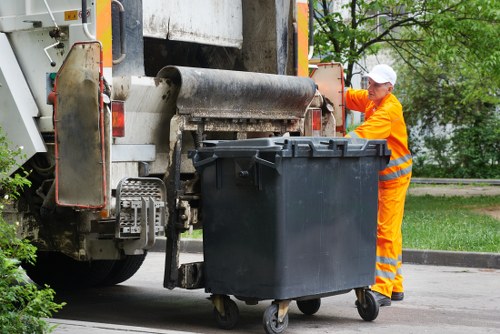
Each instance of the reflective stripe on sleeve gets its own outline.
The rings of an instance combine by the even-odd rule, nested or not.
[[[394,160],[391,160],[387,166],[388,168],[391,167],[399,165],[412,159],[412,155],[410,154],[408,154],[406,155]]]

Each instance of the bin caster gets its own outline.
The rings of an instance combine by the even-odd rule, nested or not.
[[[306,315],[312,315],[316,313],[319,309],[321,305],[321,300],[322,299],[318,298],[317,299],[301,300],[296,300],[297,306],[302,313]]]
[[[379,311],[379,306],[377,302],[374,294],[371,290],[365,289],[356,289],[356,293],[357,297],[356,306],[359,314],[363,320],[368,321],[372,321],[376,319],[378,315]]]
[[[277,302],[273,302],[265,311],[263,317],[263,324],[266,334],[276,334],[283,333],[287,329],[288,325],[288,308],[290,301],[281,301]]]
[[[239,319],[239,310],[237,304],[227,296],[221,295],[215,295],[211,297],[211,299],[214,305],[213,313],[217,324],[220,328],[228,330],[234,328],[237,323]]]

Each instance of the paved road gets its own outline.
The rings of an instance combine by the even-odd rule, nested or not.
[[[418,265],[405,265],[407,299],[390,307],[381,308],[378,318],[372,322],[362,321],[354,307],[354,292],[322,299],[322,307],[315,316],[303,316],[293,302],[289,312],[289,325],[286,334],[316,333],[500,333],[500,270]],[[240,320],[235,330],[227,331],[218,329],[212,315],[212,306],[203,290],[164,289],[162,285],[164,262],[163,253],[150,253],[143,266],[133,278],[122,284],[108,289],[93,289],[70,294],[57,293],[68,305],[51,322],[61,324],[54,333],[67,334],[168,333],[264,333],[262,326],[262,314],[271,301],[264,301],[255,306],[249,306],[237,300],[240,311]],[[201,261],[202,255],[181,253],[181,262]]]

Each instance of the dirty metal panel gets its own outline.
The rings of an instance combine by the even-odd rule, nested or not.
[[[106,187],[105,176],[104,141],[103,116],[101,112],[100,95],[102,91],[101,79],[101,60],[102,56],[100,43],[96,42],[75,44],[71,50],[56,77],[55,86],[56,98],[54,110],[56,145],[56,201],[59,205],[89,208],[99,208],[105,205],[105,191]]]
[[[216,119],[212,118],[206,122],[199,122],[195,120],[186,121],[183,127],[184,130],[197,131],[202,123],[204,131],[211,132],[271,132],[275,133],[296,132],[300,131],[302,122],[301,120],[259,120],[256,122],[241,121],[241,122],[230,119]]]
[[[179,113],[193,117],[205,118],[286,120],[303,118],[306,109],[313,98],[316,89],[314,81],[309,78],[258,73],[183,67],[167,66],[158,73],[157,77],[169,82],[169,84],[178,88],[178,94],[174,88],[170,90],[177,93],[167,96],[175,102]]]
[[[212,45],[241,48],[243,37],[243,20],[241,0],[172,0],[168,1],[160,0],[149,0],[145,2],[143,10],[143,19],[144,25],[143,32],[145,37],[150,37]]]

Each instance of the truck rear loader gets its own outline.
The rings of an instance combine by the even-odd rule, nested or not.
[[[67,288],[114,285],[130,278],[140,267],[158,236],[166,236],[164,287],[202,288],[202,263],[179,265],[180,233],[203,227],[199,178],[187,154],[207,140],[230,140],[275,136],[341,136],[344,132],[342,66],[333,63],[317,65],[310,79],[308,33],[310,4],[305,0],[25,0],[2,0],[0,6],[0,126],[14,148],[22,148],[23,156],[18,163],[29,175],[31,183],[4,213],[7,220],[19,224],[23,237],[30,239],[39,248],[36,265],[25,265],[28,275],[36,282]]]

